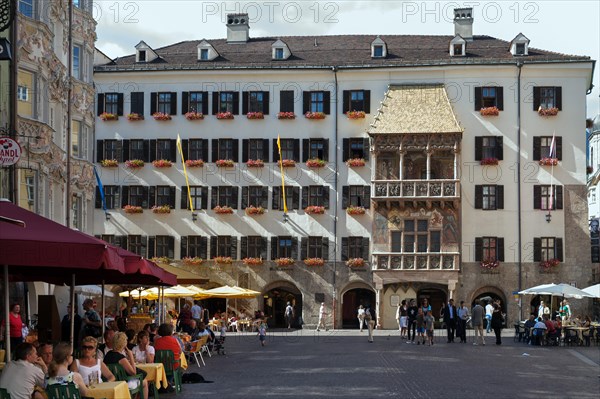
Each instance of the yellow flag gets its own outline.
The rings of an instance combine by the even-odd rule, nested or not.
[[[185,177],[188,197],[189,207],[192,213],[194,212],[191,194],[190,189],[187,172],[185,160],[182,148],[181,140],[179,135],[178,133],[177,140],[177,146],[181,157],[183,168],[183,172]]]
[[[285,194],[285,183],[284,172],[282,155],[281,151],[281,147],[280,136],[278,135],[277,139],[277,143],[280,161],[280,165],[282,184],[282,191],[283,201],[284,213],[287,213],[286,192]]]

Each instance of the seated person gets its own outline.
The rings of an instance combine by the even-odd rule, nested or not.
[[[536,323],[535,318],[535,314],[531,313],[533,314],[530,314],[529,319],[524,323],[525,331],[525,335],[526,343],[530,342],[532,338],[532,331]]]
[[[138,374],[135,364],[135,360],[132,351],[127,348],[127,337],[125,333],[121,332],[117,332],[114,336],[112,345],[113,349],[106,353],[104,359],[104,363],[109,364],[120,364],[128,375],[131,376]],[[143,383],[144,398],[148,398],[148,383],[144,378]],[[131,380],[127,382],[131,389],[137,388],[139,381]],[[145,375],[140,369],[140,373]]]
[[[540,345],[542,342],[547,328],[545,323],[544,323],[542,318],[538,318],[533,328],[533,343],[536,345]]]
[[[89,396],[88,389],[81,375],[77,372],[69,371],[69,367],[73,361],[73,357],[70,344],[62,342],[57,344],[53,351],[53,359],[49,367],[49,377],[47,381],[47,386],[56,385],[65,385],[72,383],[76,385],[79,391],[81,397],[85,397]]]
[[[22,343],[17,346],[15,350],[15,360],[7,363],[4,369],[0,375],[0,388],[6,389],[12,398],[24,398],[43,399],[44,397],[40,391],[44,392],[42,388],[45,384],[45,375],[41,368],[36,366],[36,364],[41,365],[45,363],[37,354],[35,347],[29,343]]]
[[[136,363],[154,363],[155,351],[154,347],[150,345],[150,340],[148,331],[140,331],[137,335],[137,344],[132,350]]]
[[[131,350],[135,347],[137,343],[136,334],[135,330],[131,329],[127,329],[125,332],[126,335],[128,340],[127,347],[127,348]]]
[[[193,341],[197,340],[200,330],[197,325],[197,323],[195,319],[191,319],[189,323],[188,331],[187,332],[190,336],[190,340]]]
[[[175,361],[174,368],[179,368],[180,364],[180,359],[182,351],[182,347],[178,341],[173,335],[173,326],[167,323],[162,323],[158,329],[158,333],[159,337],[155,338],[154,347],[155,351],[162,350],[169,350],[173,351]]]
[[[81,347],[80,358],[75,360],[71,365],[71,370],[80,374],[87,386],[89,383],[89,379],[90,375],[95,374],[102,377],[98,379],[98,382],[107,382],[115,381],[115,377],[102,360],[103,359],[97,357],[97,348],[98,342],[96,338],[89,336],[83,339]]]

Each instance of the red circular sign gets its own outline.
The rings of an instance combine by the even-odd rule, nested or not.
[[[0,137],[0,166],[8,166],[16,164],[20,158],[21,154],[21,148],[18,142],[8,137]]]

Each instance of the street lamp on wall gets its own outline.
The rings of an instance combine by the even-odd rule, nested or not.
[[[548,212],[545,216],[545,218],[546,222],[550,223],[551,221],[551,214],[549,210]]]

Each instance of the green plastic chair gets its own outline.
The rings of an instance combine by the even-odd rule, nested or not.
[[[137,374],[132,376],[127,374],[125,370],[121,365],[117,363],[107,364],[107,366],[111,372],[115,377],[117,381],[123,381],[127,382],[131,380],[138,380],[139,382],[138,387],[134,389],[129,389],[130,393],[132,397],[139,393],[140,395],[140,399],[145,399],[144,397],[143,382],[144,378],[142,374]]]
[[[48,396],[48,399],[81,399],[80,393],[78,388],[74,383],[70,383],[65,385],[60,384],[50,385],[46,388],[46,392]]]
[[[0,388],[0,399],[11,399],[10,395],[6,389],[2,388]]]
[[[182,389],[182,371],[181,367],[175,368],[175,360],[173,351],[169,350],[155,350],[155,363],[163,363],[167,379],[174,381],[175,387],[175,393],[178,394]],[[184,356],[183,352],[180,356]]]

